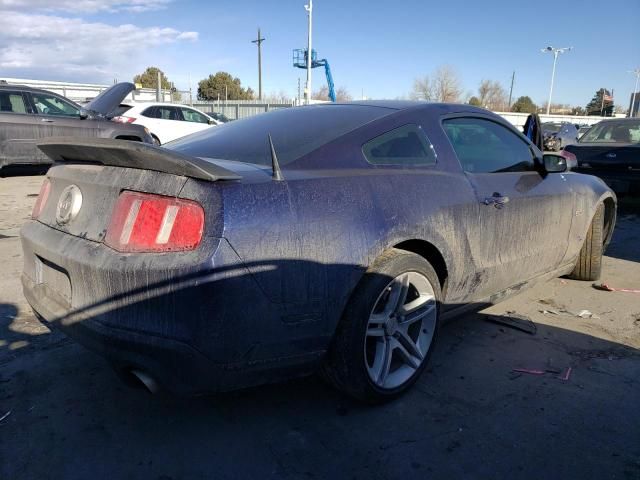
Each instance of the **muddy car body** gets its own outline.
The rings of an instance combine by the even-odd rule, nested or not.
[[[484,302],[495,302],[539,280],[574,272],[583,257],[585,238],[593,238],[592,218],[601,228],[593,245],[601,254],[615,223],[615,197],[600,179],[564,171],[561,156],[548,159],[506,121],[481,109],[460,105],[382,102],[369,104],[335,104],[286,109],[223,125],[170,144],[170,151],[144,145],[115,146],[109,141],[52,140],[40,147],[55,160],[33,216],[21,231],[25,260],[23,279],[25,295],[41,319],[104,355],[120,372],[138,372],[171,390],[188,393],[227,390],[308,374],[320,368],[342,389],[359,398],[374,401],[393,397],[408,388],[425,366],[440,321]],[[146,202],[183,201],[204,211],[200,242],[180,251],[165,251],[162,246],[176,233],[163,233],[168,213],[137,218]],[[140,245],[128,245],[144,226],[144,218],[157,225]],[[83,203],[69,221],[67,215],[80,191]],[[595,268],[581,274],[585,277],[600,274]]]
[[[20,85],[0,84],[0,175],[6,167],[24,165],[51,165],[51,160],[35,145],[47,137],[64,136],[90,137],[118,139],[152,143],[153,139],[142,126],[124,125],[109,121],[107,116],[135,86],[129,83],[120,83],[109,88],[83,107],[60,95],[49,91]]]

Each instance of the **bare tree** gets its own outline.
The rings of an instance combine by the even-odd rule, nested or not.
[[[487,103],[487,100],[489,96],[491,88],[491,80],[482,80],[478,88],[478,99],[482,107],[485,107]]]
[[[352,96],[344,86],[340,86],[335,92],[336,96],[336,102],[346,102],[352,100]],[[311,99],[318,100],[329,101],[329,88],[325,85],[313,93]]]
[[[478,99],[482,107],[496,111],[504,111],[508,110],[508,98],[505,90],[499,82],[488,80],[482,80],[478,88]]]
[[[435,101],[451,103],[459,102],[462,91],[459,78],[457,73],[450,65],[443,65],[437,69],[433,76],[432,88],[433,92],[433,98]]]
[[[329,92],[328,87],[324,85],[314,92],[312,94],[311,98],[315,100],[320,100],[327,101],[329,100],[328,93]]]
[[[351,95],[345,87],[339,87],[336,91],[336,101],[339,102],[347,102],[353,100],[352,96]]]
[[[424,76],[423,78],[415,78],[413,88],[409,96],[413,100],[425,100],[429,101],[432,100],[433,94],[432,88],[430,80],[428,76]]]

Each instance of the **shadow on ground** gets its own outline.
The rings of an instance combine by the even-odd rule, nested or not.
[[[2,435],[0,477],[13,479],[68,478],[220,479],[253,478],[541,478],[639,478],[640,445],[637,441],[640,363],[638,350],[565,329],[539,325],[536,336],[484,321],[484,314],[470,314],[444,326],[429,368],[411,392],[392,404],[371,408],[348,401],[315,377],[218,396],[188,399],[153,395],[123,386],[102,359],[72,343],[62,348],[42,348],[2,367],[0,406],[11,413],[0,425]],[[559,370],[559,374],[530,375],[513,373],[513,368]],[[8,323],[2,320],[0,339],[9,338]],[[43,336],[33,339],[34,345],[47,341]],[[558,378],[572,368],[568,381]]]

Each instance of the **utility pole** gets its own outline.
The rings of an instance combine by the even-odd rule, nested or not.
[[[640,68],[637,68],[632,71],[629,71],[629,73],[633,73],[636,77],[636,80],[634,89],[632,97],[631,106],[629,112],[629,117],[635,117],[634,110],[636,98],[640,76]],[[640,108],[637,109],[640,111]]]
[[[305,5],[305,9],[308,13],[308,37],[307,60],[307,76],[305,88],[305,103],[310,105],[312,82],[312,76],[311,72],[312,66],[312,20],[313,4],[313,0],[309,0],[309,4]]]
[[[297,93],[297,105],[299,106],[301,103],[301,80],[298,76]]]
[[[157,72],[157,78],[156,97],[156,101],[159,102],[164,101],[164,99],[161,99],[161,73],[159,69]]]
[[[547,106],[546,114],[549,115],[550,113],[551,102],[553,90],[554,81],[557,59],[559,54],[564,53],[571,50],[573,47],[556,48],[549,46],[541,50],[543,53],[550,52],[554,53],[554,58],[549,96]]]
[[[508,110],[510,111],[511,104],[512,100],[512,95],[514,83],[515,75],[515,71],[513,71],[512,76],[510,89],[508,105]]]
[[[258,96],[260,101],[262,100],[262,85],[261,62],[261,45],[265,38],[262,38],[260,32],[260,28],[258,28],[258,32],[257,39],[252,41],[252,43],[257,44],[258,50],[258,63],[259,85],[259,92]]]

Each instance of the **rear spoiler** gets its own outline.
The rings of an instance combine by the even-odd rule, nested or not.
[[[94,138],[89,139],[77,137],[52,137],[39,142],[36,146],[57,164],[92,164],[149,170],[194,178],[209,181],[241,179],[241,176],[214,163],[197,157],[188,156],[178,152],[134,141]]]

